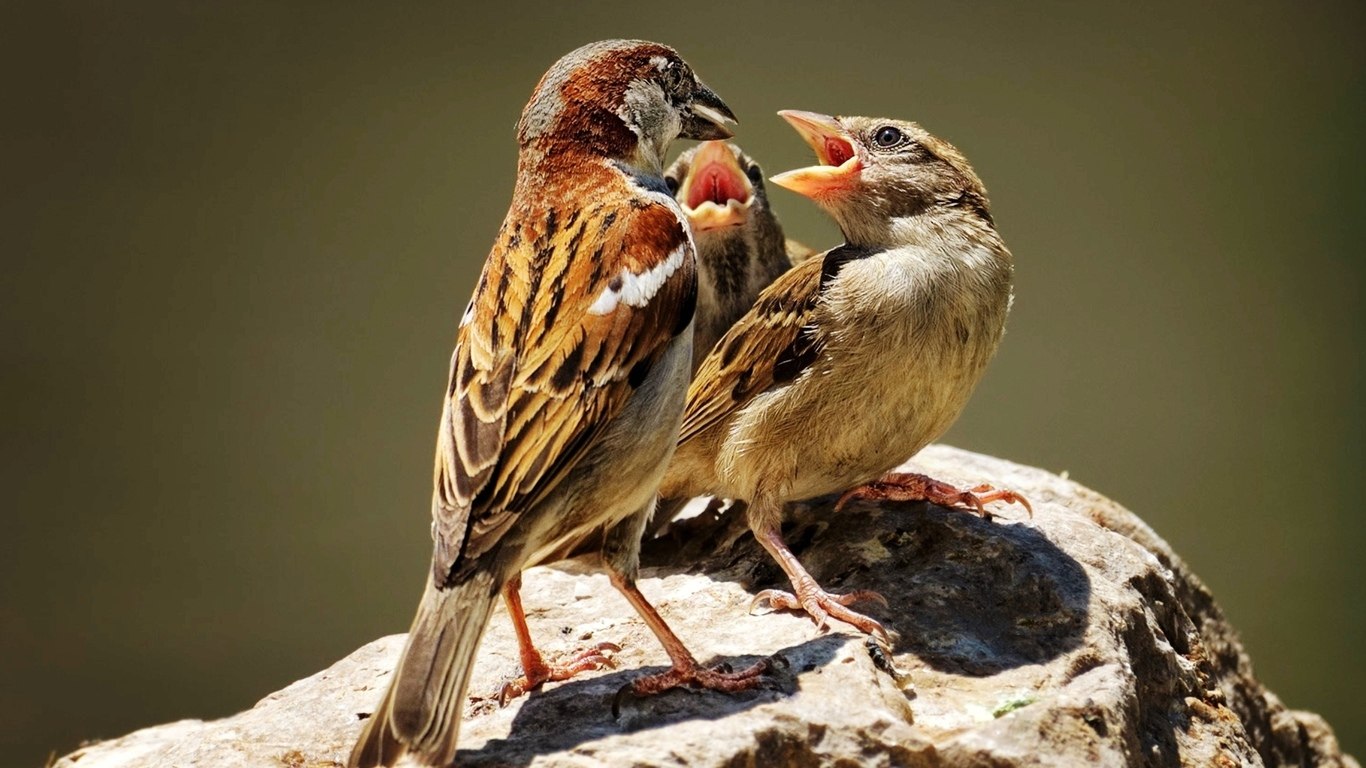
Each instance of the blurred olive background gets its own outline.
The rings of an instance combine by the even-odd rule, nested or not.
[[[804,144],[772,113],[784,107],[914,118],[964,149],[990,188],[998,222],[1018,260],[1017,304],[999,358],[947,442],[1060,471],[1122,501],[1146,518],[1205,579],[1243,635],[1260,675],[1290,706],[1323,712],[1350,750],[1366,754],[1362,491],[1363,278],[1366,255],[1366,14],[1360,4],[1054,7],[1038,3],[569,4],[552,6],[85,2],[2,6],[0,29],[3,284],[0,288],[4,530],[0,537],[0,763],[32,766],[87,739],[178,718],[225,716],[383,634],[406,630],[427,567],[430,454],[455,326],[509,198],[516,156],[511,127],[540,73],[567,50],[595,38],[642,37],[672,43],[740,114],[739,140],[773,172],[810,162]],[[828,247],[838,235],[809,202],[775,189],[774,202],[793,236]]]

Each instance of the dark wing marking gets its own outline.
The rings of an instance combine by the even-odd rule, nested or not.
[[[817,360],[824,345],[825,331],[813,322],[821,293],[848,261],[866,256],[869,252],[846,245],[828,251],[820,258],[810,258],[787,271],[760,293],[754,306],[725,334],[699,366],[689,391],[679,443],[684,443],[726,419],[757,395],[773,386],[790,382]]]
[[[673,209],[658,203],[607,209],[605,203],[559,222],[550,214],[534,225],[501,235],[475,293],[473,318],[461,329],[451,368],[452,380],[438,437],[433,502],[434,580],[448,585],[481,555],[493,549],[520,515],[547,496],[593,445],[680,330],[687,327],[697,294],[691,241]],[[624,293],[609,312],[590,312],[603,293],[674,259],[677,265],[658,272],[651,298],[632,307]]]

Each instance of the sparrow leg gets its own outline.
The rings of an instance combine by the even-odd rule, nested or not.
[[[654,506],[653,500],[647,507],[608,531],[602,553],[612,584],[629,602],[663,646],[671,661],[671,668],[662,673],[640,677],[622,687],[613,702],[613,715],[618,716],[621,700],[625,695],[646,696],[683,686],[731,692],[754,688],[760,684],[763,674],[771,669],[775,659],[763,659],[745,669],[735,672],[726,663],[711,667],[700,666],[695,658],[635,584],[635,575],[638,570],[640,541]]]
[[[687,686],[729,692],[734,692],[753,688],[759,685],[764,674],[772,668],[773,660],[763,659],[736,673],[726,663],[711,668],[700,666],[691,653],[640,591],[633,581],[613,569],[611,576],[613,585],[624,595],[662,644],[672,663],[671,668],[662,673],[640,677],[623,687],[613,705],[614,716],[618,712],[621,696],[628,692],[638,696],[653,695],[676,687]]]
[[[890,639],[884,627],[876,620],[851,610],[847,606],[860,601],[874,601],[886,606],[887,602],[880,594],[865,589],[843,594],[836,594],[825,591],[814,579],[791,551],[782,536],[779,526],[775,523],[756,529],[756,537],[782,568],[791,581],[795,594],[773,589],[763,590],[755,596],[752,605],[765,601],[776,610],[801,610],[806,612],[821,630],[827,629],[829,618],[835,618],[888,643]]]
[[[979,485],[967,490],[961,490],[950,484],[916,473],[889,473],[881,478],[848,491],[840,497],[835,506],[838,512],[849,502],[856,500],[926,501],[941,506],[952,508],[971,508],[988,521],[994,516],[985,509],[985,504],[997,501],[1021,504],[1033,516],[1032,506],[1023,495],[1008,489],[997,489],[987,484]]]
[[[521,676],[505,684],[497,697],[501,707],[508,701],[537,688],[547,681],[562,681],[581,673],[607,667],[616,667],[608,653],[620,651],[620,647],[610,642],[603,642],[580,651],[552,664],[547,663],[533,644],[520,598],[521,575],[520,573],[503,586],[503,596],[511,616],[518,642],[523,672]]]

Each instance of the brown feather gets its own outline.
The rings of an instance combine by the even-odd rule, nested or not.
[[[721,339],[697,369],[689,392],[679,444],[683,444],[728,418],[756,396],[774,386],[790,382],[816,362],[825,343],[826,330],[814,322],[822,292],[846,262],[866,255],[866,251],[845,245],[827,251],[819,258],[808,258],[781,275],[760,294],[754,305]]]
[[[552,211],[530,219],[522,208],[520,231],[507,233],[489,258],[475,295],[472,319],[461,329],[447,411],[438,440],[436,497],[433,504],[435,547],[433,574],[437,584],[449,584],[474,560],[495,546],[520,513],[545,497],[581,458],[603,426],[615,416],[632,393],[632,378],[653,364],[680,329],[676,315],[695,300],[696,284],[690,238],[673,208],[643,199],[641,205],[608,211],[602,204],[560,223]],[[606,288],[621,287],[623,270],[638,277],[661,264],[683,248],[682,262],[643,306],[633,307],[622,299],[605,315],[588,312]],[[589,256],[576,244],[586,227],[603,247]],[[618,171],[604,165],[597,181],[603,186],[628,183]]]
[[[809,259],[783,274],[761,293],[753,308],[728,331],[699,366],[689,391],[679,443],[684,443],[724,420],[756,395],[774,383],[774,371],[784,350],[790,346],[814,313],[819,295],[821,259]]]

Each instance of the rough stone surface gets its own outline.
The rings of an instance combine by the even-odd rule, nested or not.
[[[821,634],[804,615],[746,612],[754,590],[783,585],[782,575],[746,534],[738,515],[705,515],[685,525],[686,534],[650,543],[642,588],[699,657],[741,664],[775,653],[789,662],[760,689],[733,696],[681,690],[643,701],[626,699],[618,719],[610,713],[614,694],[637,674],[663,669],[667,657],[602,574],[581,562],[528,571],[523,589],[533,633],[550,656],[603,640],[621,644],[617,668],[556,684],[499,708],[492,695],[518,668],[515,642],[504,613],[496,613],[481,650],[457,759],[458,765],[622,766],[645,765],[742,766],[1291,765],[1358,766],[1340,751],[1330,727],[1315,714],[1288,710],[1254,678],[1247,656],[1207,590],[1149,527],[1114,502],[1054,474],[937,445],[918,455],[912,467],[966,485],[985,481],[1022,491],[1035,503],[1032,520],[1017,507],[1000,507],[996,521],[922,504],[853,505],[837,515],[826,499],[794,507],[786,533],[813,574],[831,589],[872,588],[886,596],[890,606],[867,609],[898,634],[888,655],[847,629]],[[249,711],[215,722],[181,721],[86,747],[60,759],[57,766],[340,766],[387,680],[404,638],[392,635],[365,646],[332,667],[269,696]]]

